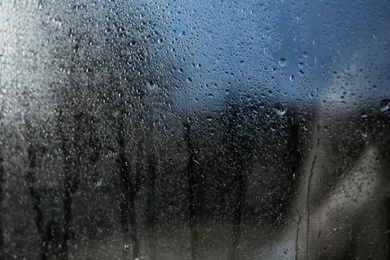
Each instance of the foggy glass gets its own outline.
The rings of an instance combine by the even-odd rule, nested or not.
[[[176,1],[42,0],[20,1],[3,0],[0,6],[0,259],[192,259],[389,259],[390,253],[390,4],[387,0],[245,1]]]

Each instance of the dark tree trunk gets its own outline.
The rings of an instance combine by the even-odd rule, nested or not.
[[[30,146],[28,149],[28,162],[27,181],[28,189],[29,193],[33,200],[33,209],[36,215],[35,218],[35,222],[40,240],[41,258],[42,260],[46,260],[48,257],[48,245],[49,241],[47,241],[44,230],[44,224],[43,213],[41,209],[41,198],[38,193],[34,185],[36,181],[35,171],[36,163],[36,152],[33,147]]]
[[[130,163],[126,156],[126,143],[124,135],[124,116],[123,113],[118,123],[119,124],[117,133],[119,149],[119,153],[118,164],[120,171],[120,175],[122,186],[122,191],[120,211],[122,230],[125,237],[125,242],[129,237],[132,244],[132,256],[134,259],[140,256],[139,247],[139,243],[137,229],[137,225],[135,207],[136,199],[139,188],[140,173],[138,171],[136,174],[136,179],[134,182],[131,177]]]
[[[245,192],[246,187],[244,174],[243,171],[243,164],[244,162],[242,156],[243,150],[241,142],[240,134],[238,130],[239,120],[241,120],[240,115],[240,111],[238,105],[234,103],[233,104],[234,100],[229,103],[227,128],[227,135],[229,151],[229,155],[228,155],[231,159],[231,166],[230,170],[232,175],[231,183],[230,187],[232,187],[233,200],[232,202],[233,206],[232,229],[233,227],[232,236],[232,240],[231,249],[229,253],[229,259],[236,259],[236,249],[238,248],[241,235],[241,225],[243,212],[243,208],[245,200]]]
[[[184,139],[186,143],[188,151],[188,162],[187,166],[188,180],[188,190],[189,212],[189,220],[191,239],[191,259],[196,259],[198,248],[198,232],[197,227],[199,206],[198,208],[198,195],[199,183],[197,175],[196,167],[195,162],[196,161],[195,154],[194,146],[191,134],[191,126],[188,122],[183,124],[184,130]]]
[[[63,216],[64,216],[62,228],[63,233],[60,253],[61,259],[66,260],[68,259],[68,248],[72,232],[71,228],[72,212],[72,195],[77,192],[79,181],[79,173],[81,150],[79,142],[81,141],[79,138],[81,131],[80,121],[81,121],[82,114],[75,116],[72,123],[76,126],[71,132],[67,132],[65,115],[63,115],[63,111],[60,111],[59,120],[59,132],[61,140],[61,145],[64,161],[64,181],[63,204]],[[71,135],[73,137],[73,141],[69,140]]]
[[[157,227],[157,216],[156,209],[157,205],[156,198],[156,187],[157,169],[156,165],[157,163],[157,159],[154,148],[152,143],[151,149],[151,153],[148,164],[148,189],[146,215],[146,219],[148,231],[148,236],[150,244],[151,250],[151,258],[155,260],[157,256],[156,247],[157,241],[156,237]],[[137,158],[141,158],[142,154]]]
[[[1,212],[3,212],[3,207],[2,209],[3,201],[3,194],[4,176],[4,168],[3,163],[4,161],[1,149],[0,151],[0,258],[3,258],[4,256],[4,243],[3,239],[4,229],[2,216]]]

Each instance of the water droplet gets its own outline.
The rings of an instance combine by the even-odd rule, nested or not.
[[[149,91],[152,91],[158,88],[158,85],[157,84],[150,81],[146,84],[148,85],[146,86]]]
[[[389,99],[383,99],[380,104],[380,111],[383,112],[384,112],[389,109],[390,101]]]
[[[287,60],[286,59],[282,57],[281,59],[280,57],[279,64],[281,67],[285,67],[287,62]]]
[[[292,82],[294,81],[294,75],[290,75],[289,79],[291,83]]]
[[[124,250],[127,251],[130,249],[130,245],[129,244],[125,244],[124,246]]]
[[[285,114],[287,110],[287,108],[283,107],[282,104],[278,103],[276,103],[276,105],[275,110],[278,115],[281,116],[285,115]]]
[[[207,118],[207,121],[212,122],[213,120],[213,116],[207,116],[206,120]]]
[[[362,117],[360,118],[367,118],[368,116],[366,112],[362,112],[360,116]]]

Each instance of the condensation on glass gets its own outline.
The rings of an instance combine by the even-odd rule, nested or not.
[[[20,1],[3,0],[0,6],[0,259],[192,259],[388,259],[390,255],[390,5],[387,0],[245,1],[122,1],[42,0]]]

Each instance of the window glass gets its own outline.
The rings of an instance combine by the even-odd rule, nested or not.
[[[388,259],[390,239],[390,3],[385,0],[338,1],[334,0],[299,1],[277,0],[227,1],[189,0],[133,1],[33,0],[25,2],[6,0],[0,3],[0,259],[313,259]]]

